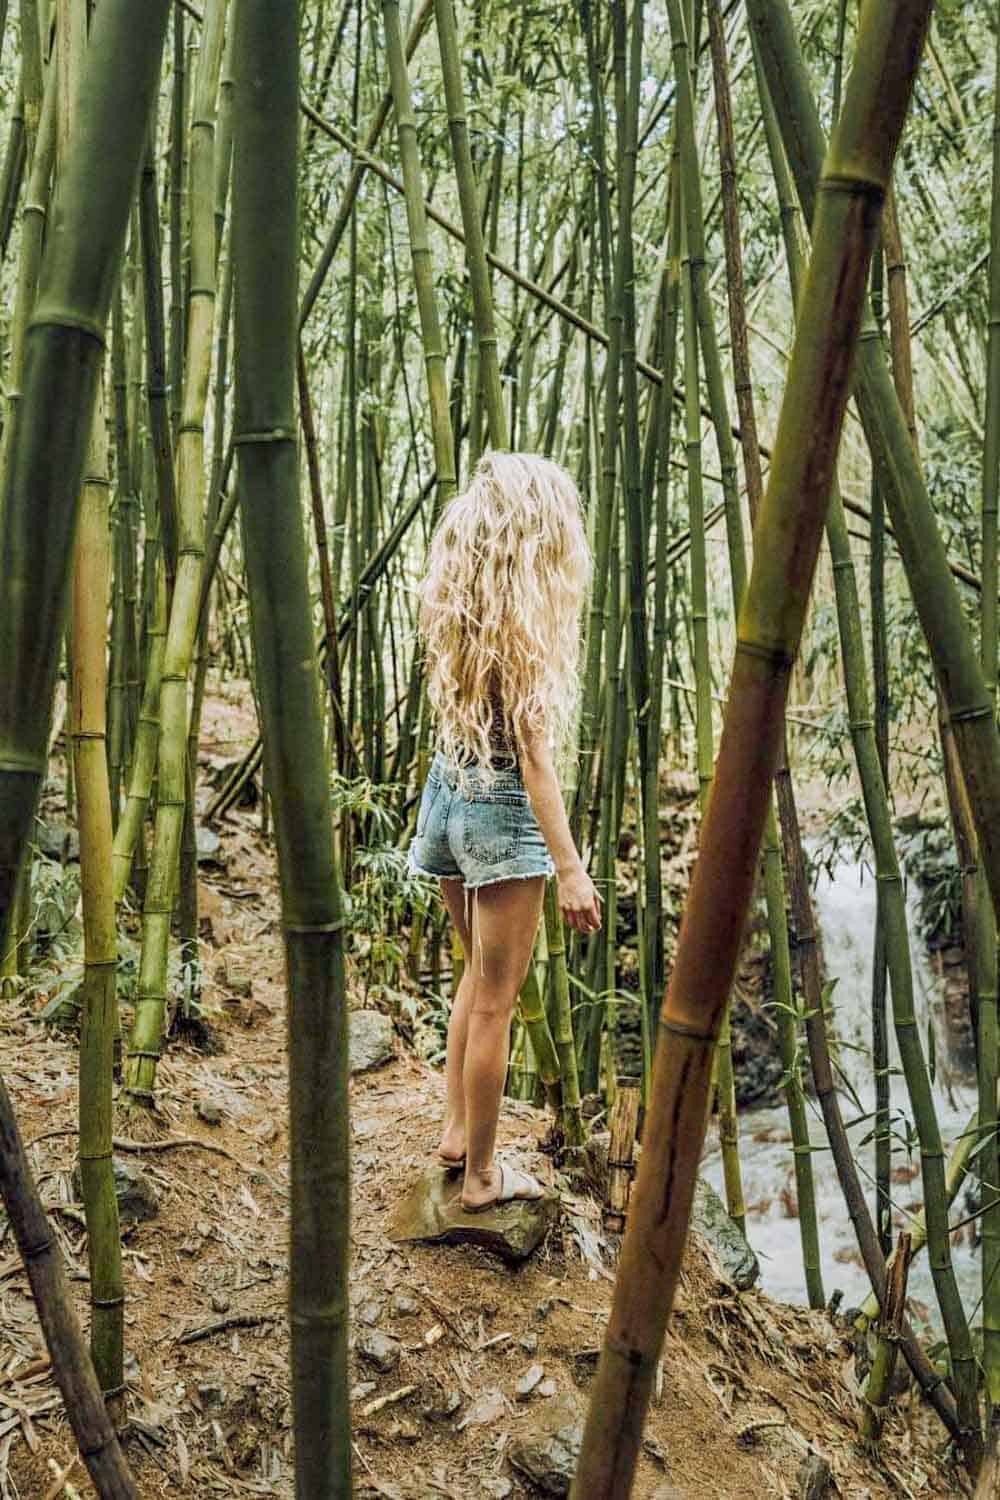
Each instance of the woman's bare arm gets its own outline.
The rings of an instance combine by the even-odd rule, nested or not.
[[[548,744],[541,735],[521,746],[520,761],[523,782],[556,869],[559,905],[566,922],[580,932],[589,933],[600,927],[599,897],[593,882],[584,867],[572,837],[561,791]]]

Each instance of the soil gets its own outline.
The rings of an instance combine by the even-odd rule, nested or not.
[[[283,974],[273,849],[259,834],[259,813],[239,811],[221,825],[220,863],[202,874],[204,998],[222,1052],[207,1054],[180,1037],[161,1062],[158,1088],[166,1138],[117,1153],[140,1165],[159,1195],[157,1216],[125,1226],[128,1453],[142,1496],[293,1496],[287,1329],[287,1107]],[[602,1232],[600,1204],[577,1182],[564,1187],[560,1222],[533,1259],[516,1271],[469,1246],[398,1246],[386,1237],[389,1210],[435,1152],[443,1104],[443,1078],[399,1043],[393,1062],[352,1082],[353,1198],[351,1298],[356,1336],[370,1326],[401,1341],[400,1363],[385,1376],[352,1355],[356,1494],[403,1500],[536,1494],[510,1466],[507,1447],[557,1394],[574,1393],[585,1402],[610,1303],[617,1241]],[[889,1420],[879,1468],[855,1448],[860,1408],[847,1331],[825,1314],[779,1306],[757,1291],[737,1293],[703,1244],[690,1244],[634,1492],[642,1500],[837,1494],[852,1500],[893,1495],[955,1496],[963,1487],[943,1455],[942,1433],[910,1394],[902,1397]],[[73,1187],[76,1063],[74,1039],[36,1021],[53,985],[43,978],[1,1007],[0,1061],[86,1323],[86,1234]],[[0,1213],[0,1500],[93,1493],[80,1465],[53,1488],[74,1453],[22,1270]],[[551,1182],[555,1165],[538,1151],[548,1128],[542,1111],[507,1101],[500,1142]],[[256,731],[246,707],[217,698],[209,705],[204,754],[231,759]],[[525,1401],[514,1400],[518,1380],[537,1362],[547,1381]],[[458,1411],[441,1421],[422,1414],[453,1391]],[[831,1482],[816,1488],[824,1459]]]

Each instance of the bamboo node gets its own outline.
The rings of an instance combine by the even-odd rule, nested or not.
[[[0,773],[8,772],[40,776],[45,774],[46,767],[44,758],[40,756],[35,756],[28,753],[10,750],[0,753]]]
[[[710,1044],[715,1044],[717,1034],[713,1031],[705,1032],[690,1024],[678,1021],[674,1021],[661,1016],[659,1023],[661,1029],[671,1033],[701,1041]]]
[[[52,1250],[54,1246],[54,1240],[50,1237],[35,1244],[21,1247],[21,1253],[24,1260],[28,1261],[36,1259]]]
[[[93,1297],[90,1299],[92,1308],[116,1308],[124,1305],[125,1301],[124,1295],[113,1298],[104,1299]],[[110,1394],[106,1392],[105,1395]]]
[[[272,428],[255,431],[250,431],[233,435],[232,440],[234,445],[277,442],[282,441],[297,441],[297,434],[293,427],[277,425]]]
[[[790,653],[782,646],[769,646],[763,643],[739,638],[737,642],[736,651],[740,653],[758,658],[774,665],[778,671],[790,672],[795,662],[795,652]]]
[[[961,707],[951,710],[948,720],[953,724],[963,722],[973,722],[979,720],[988,719],[992,717],[994,711],[991,701],[984,704]]]
[[[178,431],[178,435],[189,433],[200,435],[204,435],[204,423],[199,421],[189,420],[179,424]]]
[[[50,314],[37,314],[29,320],[28,331],[36,328],[53,327],[77,331],[91,338],[98,346],[101,351],[106,349],[106,341],[103,329],[97,324],[88,319],[75,317],[64,313],[54,312]]]
[[[286,933],[300,935],[331,933],[342,930],[347,924],[346,916],[342,916],[332,921],[317,924],[283,923],[283,929]]]
[[[877,206],[881,206],[885,197],[885,185],[872,179],[846,174],[831,174],[822,176],[819,185],[819,192],[841,193],[868,199]]]
[[[658,1363],[657,1355],[645,1352],[625,1343],[607,1330],[605,1337],[605,1345],[608,1349],[624,1358],[629,1365],[636,1369],[654,1369]]]

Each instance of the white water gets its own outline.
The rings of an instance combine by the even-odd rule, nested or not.
[[[841,1104],[870,1206],[874,1206],[874,1147],[869,1137],[874,1096],[871,1072],[871,993],[875,911],[875,879],[870,869],[846,862],[834,867],[832,880],[823,872],[814,895],[815,912],[822,933],[827,979],[837,981],[832,997],[834,1036],[840,1044],[839,1065],[860,1098],[861,1111],[844,1089]],[[801,1303],[806,1301],[787,1113],[784,1108],[747,1111],[740,1116],[740,1149],[749,1240],[760,1259],[762,1286],[777,1299]],[[856,1306],[868,1293],[868,1284],[837,1181],[817,1103],[807,1096],[820,1239],[824,1289],[827,1299],[836,1288],[844,1293],[844,1306]],[[974,1086],[953,1076],[944,1029],[941,985],[930,967],[916,921],[916,895],[911,885],[908,902],[916,1016],[926,1057],[929,1025],[936,1039],[935,1101],[946,1148],[962,1132],[975,1108]],[[907,1122],[912,1119],[892,1030],[890,1004],[891,1095],[894,1133],[892,1193],[895,1229],[903,1228],[922,1203],[918,1152],[906,1152]],[[971,1225],[952,1237],[953,1257],[967,1312],[977,1309],[980,1275],[979,1252],[971,1249]],[[923,1251],[912,1267],[909,1283],[912,1309],[918,1321],[923,1303],[931,1320],[938,1322],[932,1283]],[[717,1135],[711,1123],[703,1166],[704,1175],[722,1196],[723,1186]],[[968,1216],[961,1191],[951,1213],[952,1224]]]

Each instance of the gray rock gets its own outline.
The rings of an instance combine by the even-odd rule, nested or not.
[[[196,830],[196,856],[198,864],[207,863],[221,865],[225,863],[224,857],[221,852],[221,841],[217,833],[207,826],[198,826]]]
[[[398,1365],[401,1353],[401,1345],[397,1340],[375,1329],[365,1329],[357,1338],[355,1346],[358,1356],[383,1374],[391,1373]]]
[[[379,1299],[372,1297],[364,1299],[358,1306],[355,1315],[356,1321],[368,1327],[375,1327],[381,1318],[383,1305]]]
[[[533,1332],[527,1332],[519,1337],[517,1341],[518,1345],[523,1352],[532,1355],[537,1352],[539,1345],[539,1339],[537,1334]]]
[[[508,1500],[513,1494],[513,1486],[511,1481],[501,1476],[497,1478],[488,1478],[480,1480],[482,1491],[493,1500]]]
[[[217,1292],[212,1294],[210,1300],[210,1304],[213,1311],[221,1315],[227,1313],[230,1308],[230,1300],[223,1294]]]
[[[115,1156],[113,1160],[113,1173],[120,1220],[130,1222],[141,1222],[157,1217],[159,1210],[158,1192],[151,1178],[133,1161]],[[78,1163],[73,1172],[74,1192],[82,1198],[82,1184]]]
[[[197,1117],[210,1126],[217,1126],[221,1125],[224,1117],[222,1108],[217,1102],[199,1098],[195,1104],[195,1113]]]
[[[390,1303],[390,1314],[394,1317],[408,1318],[418,1316],[420,1312],[420,1305],[415,1299],[404,1292],[398,1291],[393,1294]]]
[[[349,1069],[352,1074],[373,1070],[392,1060],[394,1056],[394,1029],[391,1018],[375,1010],[355,1010],[349,1014]]]
[[[585,1410],[578,1398],[570,1392],[552,1399],[547,1405],[538,1408],[538,1415],[512,1439],[508,1451],[510,1462],[517,1471],[524,1475],[546,1495],[560,1497],[568,1495],[582,1443]]]
[[[698,1177],[696,1185],[691,1218],[691,1229],[710,1245],[725,1273],[739,1290],[748,1290],[759,1279],[760,1271],[758,1260],[743,1234],[730,1218],[723,1203],[707,1182]]]
[[[515,1399],[519,1402],[526,1402],[542,1381],[544,1377],[544,1370],[542,1365],[536,1363],[530,1366],[520,1378],[515,1386]]]
[[[420,1408],[421,1414],[425,1420],[432,1422],[444,1422],[456,1415],[461,1405],[461,1396],[458,1390],[453,1388],[446,1391],[437,1386],[431,1393]]]
[[[504,1203],[479,1214],[467,1214],[460,1205],[462,1182],[439,1168],[432,1168],[417,1179],[403,1200],[397,1206],[390,1221],[389,1238],[397,1242],[460,1243],[476,1244],[511,1262],[524,1261],[537,1247],[558,1215],[558,1200],[553,1194],[537,1201],[517,1200]]]

